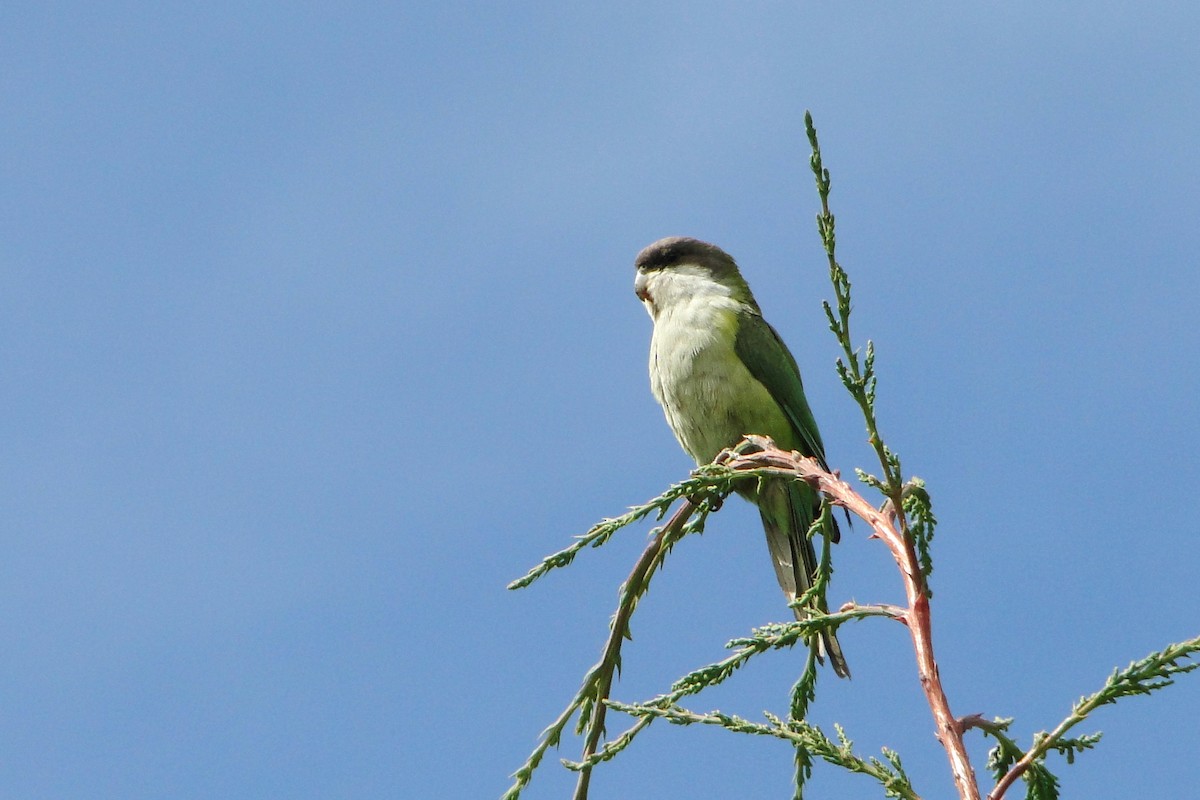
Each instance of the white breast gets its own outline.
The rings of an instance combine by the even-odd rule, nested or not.
[[[652,276],[649,288],[654,301],[651,313],[655,323],[650,355],[651,392],[662,406],[669,424],[685,451],[700,464],[709,462],[723,449],[734,445],[747,433],[766,434],[788,447],[792,437],[790,425],[767,390],[750,373],[735,353],[736,316],[748,310],[731,296],[727,289],[703,274],[689,274],[686,267]]]

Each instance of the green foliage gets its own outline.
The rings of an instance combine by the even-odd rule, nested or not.
[[[929,581],[933,568],[931,546],[937,521],[932,511],[932,501],[922,479],[913,477],[904,486],[902,493],[902,507],[910,522],[909,530],[915,547],[921,568],[927,596],[932,599],[933,593]]]
[[[1026,782],[1028,800],[1053,800],[1059,797],[1058,780],[1046,766],[1045,758],[1051,751],[1062,755],[1068,764],[1074,763],[1075,754],[1094,748],[1101,738],[1100,732],[1069,738],[1064,735],[1101,706],[1112,704],[1124,697],[1149,694],[1172,684],[1176,675],[1193,671],[1200,666],[1193,658],[1200,650],[1200,636],[1156,651],[1122,669],[1115,670],[1100,690],[1077,701],[1068,716],[1052,731],[1035,733],[1030,751],[1025,752],[1006,734],[1012,719],[997,719],[990,722],[976,720],[972,723],[998,742],[989,753],[988,766],[999,786],[1008,780],[1014,769],[1023,770],[1016,773]]]
[[[836,241],[835,218],[829,207],[831,184],[830,172],[824,166],[816,130],[810,113],[805,114],[806,132],[812,152],[810,165],[815,178],[821,209],[817,216],[817,226],[828,261],[830,279],[835,295],[835,304],[824,301],[823,306],[830,328],[842,348],[842,356],[837,359],[836,368],[841,381],[858,405],[866,423],[868,442],[875,450],[883,471],[882,479],[856,468],[860,480],[883,494],[895,509],[901,531],[906,537],[910,537],[903,501],[905,488],[899,456],[886,445],[879,431],[876,413],[877,379],[875,368],[876,351],[873,342],[868,339],[861,360],[858,348],[854,347],[850,331],[851,299],[851,284],[848,275],[836,258]],[[923,538],[915,542],[921,556],[923,576],[927,579],[933,568],[928,546],[932,538],[932,524],[922,529]]]

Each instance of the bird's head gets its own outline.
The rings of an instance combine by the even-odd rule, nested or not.
[[[692,300],[725,298],[749,306],[757,312],[757,305],[733,258],[716,246],[693,238],[683,237],[668,237],[655,242],[642,250],[636,258],[635,293],[644,304],[653,320],[662,312]]]

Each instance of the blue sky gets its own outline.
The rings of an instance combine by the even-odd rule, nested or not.
[[[933,614],[942,672],[955,712],[1014,717],[1019,739],[1054,725],[1116,666],[1198,632],[1197,432],[1200,161],[1199,11],[1190,3],[940,4],[467,4],[16,4],[0,9],[0,312],[4,532],[0,584],[0,795],[16,798],[496,797],[598,655],[619,584],[646,538],[642,527],[520,594],[504,585],[597,520],[656,494],[690,469],[649,394],[644,363],[651,324],[632,294],[632,256],[656,237],[685,233],[718,243],[738,258],[766,313],[795,351],[834,467],[872,466],[860,418],[837,382],[819,301],[831,295],[816,232],[802,113],[813,110],[833,177],[840,255],[855,284],[855,335],[877,342],[881,426],[909,471],[927,479],[940,519]],[[618,698],[651,696],[756,625],[785,618],[753,509],[731,501],[701,537],[678,546],[636,617]],[[843,723],[864,754],[896,747],[924,797],[951,796],[902,628],[875,621],[842,632],[854,681],[824,681],[814,720]],[[787,796],[791,757],[786,745],[658,725],[595,778],[595,797]],[[1147,785],[1196,785],[1200,676],[1163,693],[1102,710],[1084,730],[1104,729],[1104,742],[1062,773],[1065,796],[1139,796]],[[856,528],[838,548],[831,601],[894,602],[902,596],[885,549]],[[751,716],[785,709],[799,653],[774,654],[693,705]],[[869,781],[824,768],[813,779],[814,796],[879,796]],[[562,797],[572,779],[550,759],[525,796]]]

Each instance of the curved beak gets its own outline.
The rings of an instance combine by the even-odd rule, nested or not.
[[[647,275],[640,271],[636,275],[634,283],[634,290],[636,295],[642,302],[651,318],[654,320],[656,311],[653,300],[649,290],[649,280]]]
[[[650,297],[649,293],[648,280],[646,274],[639,271],[636,275],[634,283],[634,287],[635,293],[640,300],[644,302],[650,302]]]

